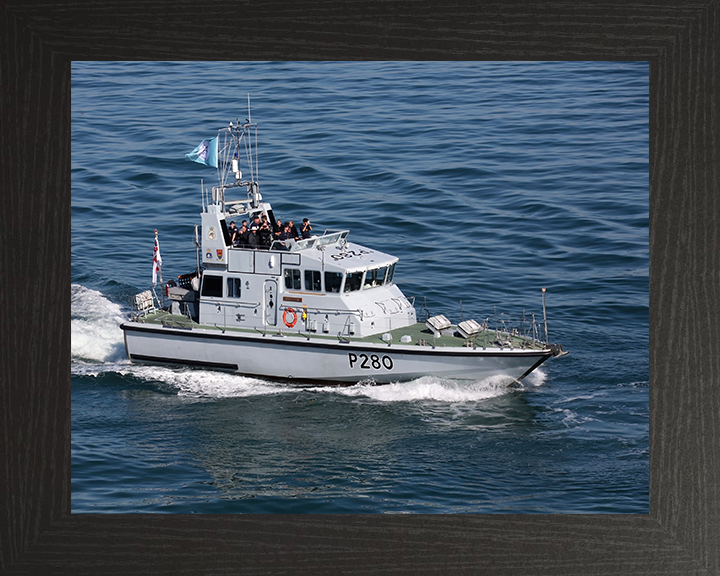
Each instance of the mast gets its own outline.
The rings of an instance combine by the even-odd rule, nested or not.
[[[248,116],[242,124],[238,117],[235,123],[231,122],[217,131],[217,164],[218,184],[212,188],[212,197],[208,199],[208,206],[211,202],[221,214],[226,212],[226,202],[237,203],[238,199],[229,195],[235,196],[236,188],[246,187],[247,199],[240,201],[248,209],[257,209],[263,200],[259,192],[257,146],[257,124],[252,124],[250,102],[250,96],[248,92]],[[246,175],[241,169],[244,156]],[[253,128],[255,132],[255,142],[253,151]]]

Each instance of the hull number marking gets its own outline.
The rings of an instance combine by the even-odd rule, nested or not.
[[[368,355],[363,353],[359,354],[352,353],[348,353],[349,362],[350,368],[357,368],[369,370],[371,369],[378,370],[384,368],[389,371],[393,370],[394,363],[391,357],[387,355],[379,356],[374,354]]]

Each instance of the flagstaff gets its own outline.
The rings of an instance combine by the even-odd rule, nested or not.
[[[158,235],[158,231],[156,228],[154,231],[155,239],[153,259],[152,282],[153,288],[157,285],[158,275],[161,286],[163,284],[161,268],[162,266],[162,260],[159,249]],[[166,293],[162,292],[162,305],[165,306],[165,294]]]

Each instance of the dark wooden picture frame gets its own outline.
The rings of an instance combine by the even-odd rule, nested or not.
[[[718,574],[720,570],[720,355],[717,351],[720,301],[720,226],[720,27],[719,0],[690,1],[490,3],[464,1],[445,3],[416,2],[298,3],[276,1],[206,4],[185,1],[50,3],[4,0],[0,6],[0,157],[1,222],[0,361],[0,574],[353,574],[357,573],[458,574]],[[650,513],[646,515],[260,515],[70,515],[70,67],[72,60],[253,59],[339,59],[598,60],[641,60],[650,62]]]

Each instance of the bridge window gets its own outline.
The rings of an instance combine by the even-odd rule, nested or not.
[[[236,277],[227,277],[227,297],[232,298],[241,298],[241,279]]]
[[[202,296],[211,297],[216,297],[221,298],[223,295],[222,276],[219,276],[204,274],[201,293]]]
[[[343,276],[344,274],[340,272],[325,272],[325,292],[340,292],[340,288],[342,283]]]
[[[383,285],[385,281],[385,277],[387,272],[387,267],[370,270],[369,269],[366,273],[365,279],[363,287],[365,289]]]
[[[386,283],[391,284],[393,280],[395,269],[396,263],[393,263],[393,264],[389,266]]]
[[[321,275],[320,271],[310,270],[306,270],[304,274],[305,276],[305,291],[314,291],[318,292],[322,290],[321,283]]]
[[[284,275],[285,279],[285,288],[292,290],[301,290],[301,277],[299,269],[285,269]]]
[[[358,272],[348,273],[347,278],[345,283],[344,292],[350,292],[360,290],[362,281],[363,273],[362,271]]]

